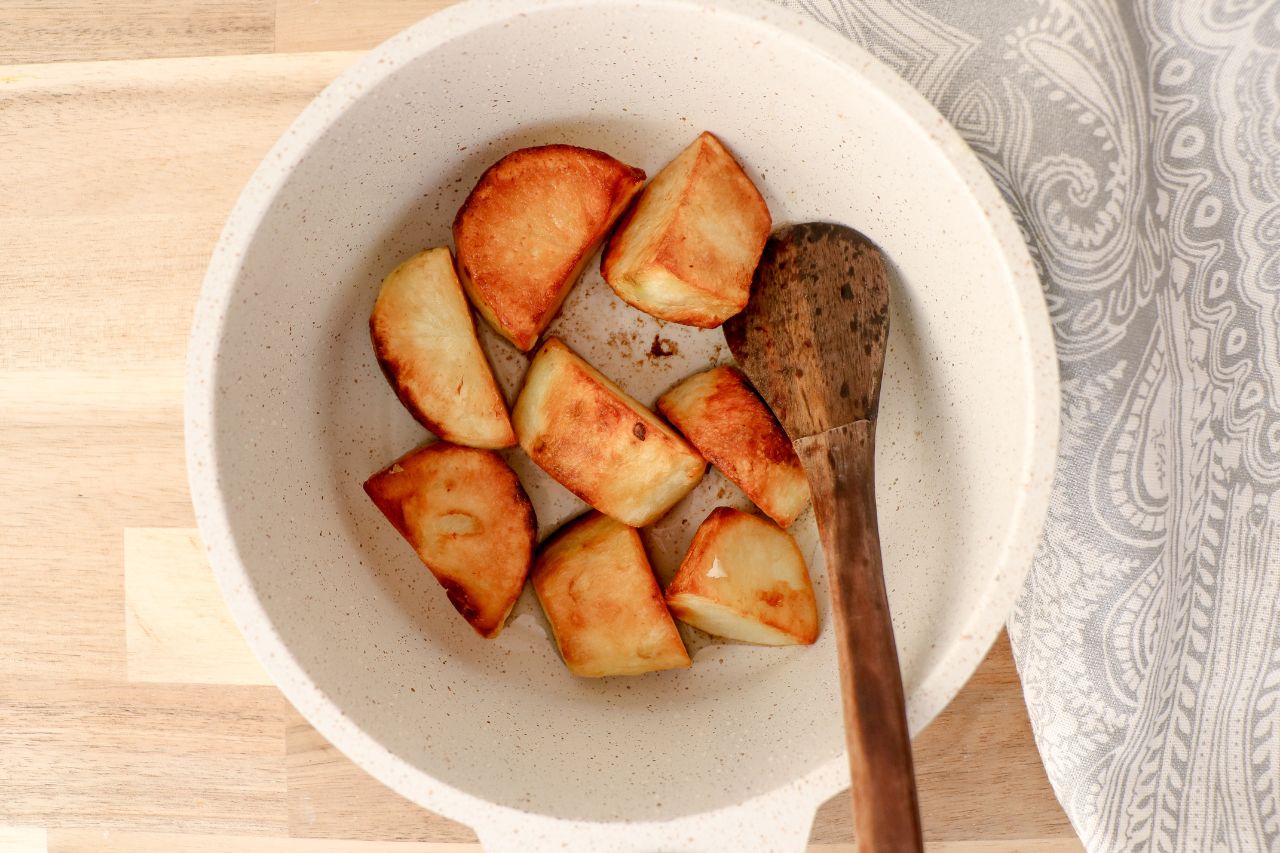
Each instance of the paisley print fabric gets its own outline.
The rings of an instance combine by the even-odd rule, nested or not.
[[[1062,439],[1053,499],[1040,550],[1009,626],[1035,735],[1052,784],[1085,845],[1092,851],[1280,851],[1280,0],[784,0],[869,48],[923,92],[969,141],[1011,204],[1038,266],[1053,321],[1062,371]]]

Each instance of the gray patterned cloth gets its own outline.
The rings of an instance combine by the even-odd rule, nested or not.
[[[1278,851],[1280,841],[1280,0],[786,0],[873,51],[927,96],[967,139],[1009,201],[1037,262],[1053,321],[1062,373],[1062,438],[1055,487],[1042,545],[1009,627],[1033,727],[1050,780],[1074,826],[1090,851]]]

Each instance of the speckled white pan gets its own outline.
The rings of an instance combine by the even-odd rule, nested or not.
[[[564,670],[528,591],[499,640],[483,641],[454,613],[438,586],[361,492],[367,475],[428,438],[398,403],[374,364],[366,322],[382,275],[414,251],[448,242],[451,218],[484,167],[515,147],[560,141],[602,149],[653,174],[703,128],[719,133],[757,180],[778,223],[822,218],[854,225],[881,244],[891,264],[895,289],[877,481],[888,579],[913,732],[926,725],[963,685],[997,633],[1029,564],[1045,510],[1056,440],[1058,395],[1053,347],[1037,278],[1011,216],[974,156],[917,93],[855,46],[786,10],[754,2],[563,0],[532,2],[463,3],[391,39],[325,91],[282,138],[245,189],[211,262],[194,327],[187,380],[187,435],[192,491],[214,568],[238,625],[286,695],[321,732],[361,766],[406,797],[474,827],[489,850],[801,850],[817,806],[847,784],[834,652],[811,514],[795,525],[820,587],[824,633],[813,648],[760,649],[689,636],[694,668],[633,679],[579,680]],[[552,328],[645,403],[686,374],[729,358],[720,333],[659,324],[615,299],[593,267]],[[659,573],[669,573],[707,509],[742,497],[714,474],[648,537]],[[514,452],[544,532],[581,506]],[[487,333],[486,344],[510,395],[517,388],[525,359]]]

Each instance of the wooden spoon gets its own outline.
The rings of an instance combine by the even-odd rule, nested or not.
[[[747,308],[724,324],[725,337],[737,361],[772,408],[792,440],[808,475],[830,582],[840,667],[858,851],[921,851],[923,847],[903,689],[883,576],[874,492],[874,446],[876,417],[889,325],[888,290],[881,252],[863,235],[842,225],[808,223],[781,228],[770,237],[755,275]]]

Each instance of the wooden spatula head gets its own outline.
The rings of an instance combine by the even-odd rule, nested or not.
[[[724,335],[734,356],[794,440],[859,420],[875,420],[889,328],[888,288],[882,255],[870,240],[854,229],[830,223],[806,223],[779,228],[768,240],[754,278],[747,308],[724,324]]]

